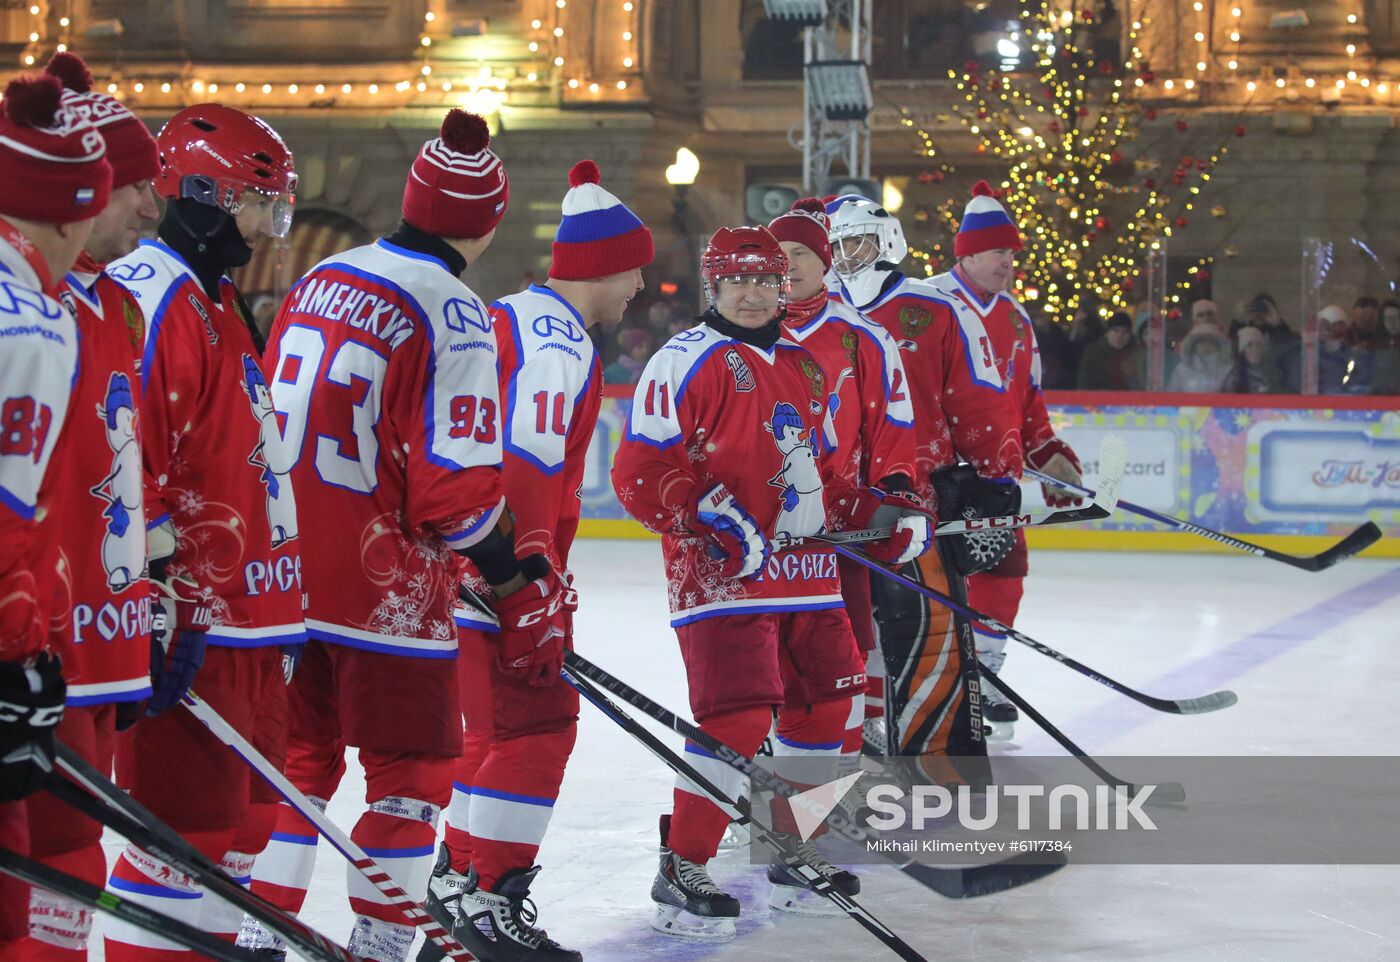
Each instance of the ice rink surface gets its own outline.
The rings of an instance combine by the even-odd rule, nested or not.
[[[1007,680],[1089,753],[1108,755],[1394,755],[1400,668],[1400,562],[1356,560],[1317,575],[1245,556],[1034,552],[1018,628],[1136,688],[1175,698],[1229,686],[1240,695],[1238,706],[1209,716],[1162,715],[1129,701],[1012,642],[1004,674]],[[859,900],[933,962],[1265,960],[1269,962],[1400,960],[1400,866],[1082,866],[1072,865],[1047,879],[1011,892],[969,901],[947,901],[890,868],[863,865]],[[718,945],[672,940],[650,930],[648,888],[656,870],[657,816],[669,808],[673,776],[610,721],[584,704],[578,742],[539,862],[544,868],[533,892],[542,923],[561,944],[580,949],[590,962],[631,960],[892,959],[897,957],[851,920],[773,917],[764,872],[739,852],[712,863],[715,879],[745,904],[736,940]],[[664,704],[688,715],[681,661],[668,621],[658,542],[580,541],[571,560],[581,595],[575,638],[580,652]],[[323,844],[304,918],[342,943],[349,931],[344,862]],[[329,813],[348,830],[362,806],[363,783],[355,758]],[[994,745],[993,751],[1059,755],[1056,745],[1022,720],[1014,742]]]

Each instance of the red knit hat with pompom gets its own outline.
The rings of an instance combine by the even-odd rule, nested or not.
[[[581,160],[571,169],[569,175],[570,188],[562,202],[562,217],[552,248],[551,277],[563,280],[595,279],[649,265],[654,255],[653,236],[643,222],[615,196],[600,186],[600,174],[597,164],[591,160]]]
[[[104,140],[88,120],[62,100],[63,86],[56,77],[45,75],[18,78],[8,83],[0,109],[0,214],[45,223],[71,223],[94,217],[104,209],[111,191],[112,169],[106,159]]]
[[[95,126],[106,142],[107,158],[113,169],[113,189],[147,180],[154,180],[160,175],[160,156],[156,140],[142,121],[127,107],[109,95],[93,90],[93,79],[84,60],[71,52],[60,52],[52,57],[45,69],[45,73],[58,77],[64,86],[63,102]]]
[[[483,237],[496,227],[505,213],[508,200],[508,179],[500,158],[489,149],[490,135],[486,121],[479,116],[454,108],[445,117],[438,137],[424,144],[414,161],[407,180],[402,205],[403,217],[410,225],[435,236],[458,239]]]
[[[808,247],[822,262],[824,270],[830,270],[832,259],[831,247],[828,235],[830,221],[823,201],[813,197],[796,200],[789,211],[775,219],[769,225],[769,231],[781,242],[796,242]]]

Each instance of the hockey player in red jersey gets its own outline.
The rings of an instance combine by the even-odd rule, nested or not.
[[[40,520],[50,506],[55,449],[68,417],[86,414],[70,407],[70,388],[77,373],[78,337],[73,318],[55,298],[63,277],[77,259],[110,195],[112,172],[102,138],[83,115],[62,101],[62,84],[52,75],[11,80],[0,103],[0,340],[0,563],[0,847],[22,854],[29,852],[28,797],[53,770],[54,734],[63,719],[66,690],[62,666],[48,632],[56,585],[42,567]],[[29,928],[30,888],[8,876],[0,876],[0,959],[18,959]]]
[[[917,436],[915,485],[920,494],[934,496],[942,519],[1005,514],[1019,506],[1018,470],[976,462],[975,467],[959,464],[959,456],[980,457],[981,450],[964,452],[967,431],[977,429],[968,404],[979,403],[967,394],[981,368],[966,369],[963,337],[945,294],[928,280],[909,278],[896,269],[908,252],[900,225],[886,210],[868,200],[851,200],[840,205],[831,216],[835,269],[842,283],[842,296],[897,340],[911,385]],[[951,756],[985,756],[981,685],[977,670],[972,627],[943,608],[885,579],[876,579],[873,590],[887,672],[887,745],[893,753],[922,757],[930,774],[941,778],[959,777],[942,761]],[[979,537],[938,538],[938,551],[925,554],[908,574],[956,598],[965,594],[965,575],[994,562],[1009,548],[1009,539],[991,540]],[[974,338],[972,360],[981,363],[981,345]],[[956,437],[949,425],[961,428]]]
[[[117,774],[134,796],[237,878],[245,878],[271,832],[276,796],[229,750],[176,702],[196,669],[198,694],[270,759],[284,754],[286,697],[282,651],[304,641],[303,598],[297,542],[277,539],[269,505],[290,507],[279,436],[259,415],[267,390],[258,366],[262,342],[227,271],[248,262],[255,246],[288,230],[295,177],[291,153],[270,126],[236,109],[205,103],[178,112],[157,135],[162,167],[155,189],[168,200],[157,237],[109,265],[107,273],[132,293],[146,331],[140,371],[140,409],[144,461],[157,486],[146,506],[150,573],[162,616],[154,630],[160,675],[142,721],[118,739]],[[128,845],[113,869],[108,886],[126,897],[231,940],[242,915],[202,893],[187,877]],[[105,925],[106,958],[114,962],[185,957],[177,945],[132,926],[116,922]]]
[[[957,448],[966,458],[992,472],[1019,478],[1022,464],[1078,485],[1082,468],[1074,451],[1053,432],[1041,390],[1040,358],[1030,318],[1021,304],[1007,292],[1014,277],[1015,255],[1023,243],[1014,224],[985,181],[975,185],[955,240],[956,267],[930,281],[943,292],[957,315],[964,342],[991,362],[995,370],[984,370],[963,358],[960,370],[972,370],[970,383],[947,409],[960,415],[951,425]],[[1024,531],[1015,531],[1013,548],[996,566],[969,576],[967,586],[970,606],[1010,626],[1015,621],[1029,564]],[[983,688],[984,719],[992,725],[994,737],[1009,738],[1011,725],[1018,719],[1018,709],[989,684]],[[1006,636],[975,624],[978,657],[984,671],[995,675],[1004,664]],[[1046,502],[1054,507],[1066,507],[1078,500],[1051,484],[1041,485]]]
[[[819,542],[784,543],[832,528],[892,527],[892,537],[871,547],[872,553],[892,561],[908,560],[926,548],[931,530],[918,502],[900,493],[853,487],[839,477],[822,435],[831,390],[812,354],[783,336],[782,319],[787,293],[787,258],[766,228],[722,228],[711,238],[700,265],[710,306],[697,326],[675,336],[650,360],[636,389],[627,428],[612,469],[612,481],[627,512],[662,537],[672,617],[686,665],[692,712],[704,730],[742,753],[752,756],[768,732],[773,708],[779,708],[777,732],[788,758],[824,761],[833,776],[854,691],[862,688],[865,672],[842,604],[835,552]],[[710,939],[732,937],[740,903],[716,887],[707,870],[728,821],[724,813],[682,780],[677,783],[673,813],[661,819],[661,866],[652,888],[655,928],[668,934]],[[774,907],[796,907],[802,882],[780,865],[770,867]],[[732,770],[688,744],[690,759],[716,784],[738,794]],[[808,841],[799,848],[836,885],[853,895],[860,880],[825,861]]]
[[[831,266],[828,217],[821,200],[810,198],[796,202],[789,212],[773,220],[768,227],[787,254],[792,295],[784,320],[785,335],[811,352],[826,374],[829,393],[826,445],[835,452],[837,473],[850,484],[874,484],[887,491],[913,489],[915,436],[912,404],[897,346],[884,330],[829,294],[824,279]],[[868,699],[873,717],[883,717],[883,663],[876,649],[868,569],[838,556],[843,599],[859,649],[866,660],[868,678],[866,696],[855,700],[842,751],[847,768],[858,764]]]
[[[562,584],[544,554],[517,555],[501,478],[502,445],[497,346],[486,305],[458,278],[488,247],[507,206],[508,180],[481,117],[452,109],[437,136],[422,146],[407,177],[399,229],[374,243],[333,256],[314,267],[287,295],[272,328],[267,367],[276,414],[282,420],[292,484],[303,507],[300,537],[308,594],[308,644],[293,681],[287,776],[304,794],[326,801],[340,783],[347,746],[356,746],[365,771],[367,807],[351,834],[415,898],[425,895],[439,814],[450,798],[453,760],[462,752],[461,712],[455,668],[458,554],[471,558],[492,590],[502,627],[494,647],[511,669],[525,676],[558,663],[563,646]],[[282,806],[274,842],[257,865],[254,888],[289,910],[299,909],[310,877],[315,832],[292,808]],[[403,962],[416,930],[384,896],[351,867],[348,890],[355,921],[349,951],[382,962]],[[275,954],[282,948],[251,922],[240,935],[240,943]]]
[[[129,293],[104,273],[105,264],[132,251],[140,229],[158,216],[152,184],[159,171],[158,145],[143,123],[121,103],[95,90],[85,64],[73,54],[59,53],[46,69],[64,82],[63,105],[91,121],[102,136],[113,172],[111,196],[58,297],[77,322],[79,367],[71,388],[71,415],[64,423],[43,489],[48,511],[39,530],[46,552],[42,571],[57,591],[48,623],[49,646],[61,655],[67,684],[67,709],[56,736],[101,771],[111,772],[119,713],[131,719],[151,692],[150,587],[146,575],[146,538],[136,362],[142,347],[141,312]],[[102,825],[59,804],[29,805],[31,848],[36,859],[100,887],[106,878],[106,862],[99,842]],[[61,896],[34,888],[29,901],[30,935],[19,956],[22,960],[85,960],[93,911]]]
[[[630,299],[642,288],[641,268],[652,261],[651,232],[617,198],[600,186],[598,166],[587,159],[571,169],[547,282],[494,302],[490,308],[500,356],[504,479],[515,524],[517,551],[543,553],[557,571],[565,571],[580,516],[580,488],[602,398],[601,363],[586,330],[596,324],[617,325]],[[527,677],[504,668],[496,656],[495,627],[470,608],[457,615],[461,629],[458,668],[466,724],[465,749],[456,766],[443,850],[431,884],[428,906],[476,956],[489,962],[577,962],[581,954],[561,947],[534,923],[524,902],[538,868],[534,867],[575,739],[579,704],[577,692],[558,677],[562,662],[549,662]],[[419,962],[439,959],[442,953],[426,942]],[[484,587],[470,562],[464,572],[475,591]],[[565,627],[572,639],[572,595]]]

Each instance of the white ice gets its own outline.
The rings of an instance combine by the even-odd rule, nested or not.
[[[1142,708],[1014,643],[1003,676],[1088,751],[1106,755],[1381,755],[1394,753],[1400,564],[1357,559],[1315,575],[1249,556],[1034,552],[1018,628],[1131,685],[1154,693],[1181,697],[1229,686],[1241,696],[1237,707],[1207,716],[1175,717]],[[951,960],[1131,960],[1135,962],[1400,960],[1400,868],[1389,866],[1071,866],[1056,875],[1012,892],[966,901],[947,901],[888,867],[862,866],[862,902],[932,962]],[[669,809],[673,776],[606,718],[584,705],[578,742],[539,862],[544,868],[532,893],[549,934],[594,962],[618,960],[883,959],[894,955],[850,919],[773,918],[762,869],[736,853],[713,865],[716,879],[745,902],[737,939],[721,946],[676,942],[650,930],[648,888],[656,868],[657,815]],[[575,632],[579,651],[671,708],[688,711],[681,662],[667,619],[658,543],[643,541],[580,541],[571,560],[582,596]],[[304,919],[343,943],[349,929],[344,863],[323,843]],[[347,830],[359,813],[364,785],[352,753],[349,771],[329,812]],[[1059,750],[1022,720],[1013,751],[1050,754]]]

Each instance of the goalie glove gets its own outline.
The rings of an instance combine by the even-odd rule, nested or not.
[[[194,582],[176,577],[163,581],[152,577],[152,595],[151,672],[152,692],[146,707],[146,716],[155,716],[178,703],[191,686],[197,672],[204,662],[207,632],[212,626],[212,608],[207,600],[196,596],[197,587]]]
[[[17,662],[0,662],[0,803],[17,801],[37,791],[52,772],[55,749],[55,730],[63,717],[66,691],[59,658],[46,650],[29,663]]]
[[[747,578],[762,570],[771,554],[771,545],[753,517],[736,500],[723,483],[717,483],[700,496],[696,512],[696,520],[707,529],[706,534],[712,546],[711,555],[721,560],[721,576],[725,578]]]
[[[1078,485],[1082,483],[1082,466],[1074,452],[1060,437],[1053,436],[1025,454],[1025,460],[1033,468],[1060,480]],[[1048,483],[1042,483],[1041,487],[1045,503],[1052,508],[1066,508],[1079,504],[1082,499],[1071,491]]]
[[[939,508],[939,520],[969,520],[1017,513],[1020,508],[1020,488],[1013,480],[983,478],[970,465],[958,464],[935,472],[931,477]],[[954,567],[965,576],[994,568],[1009,555],[1015,544],[1015,535],[1012,531],[990,529],[944,538]]]
[[[565,625],[566,588],[543,554],[531,554],[520,560],[521,574],[530,580],[525,586],[497,601],[494,608],[500,624],[498,659],[503,671],[524,678],[530,685],[547,686],[558,680],[568,637]]]

